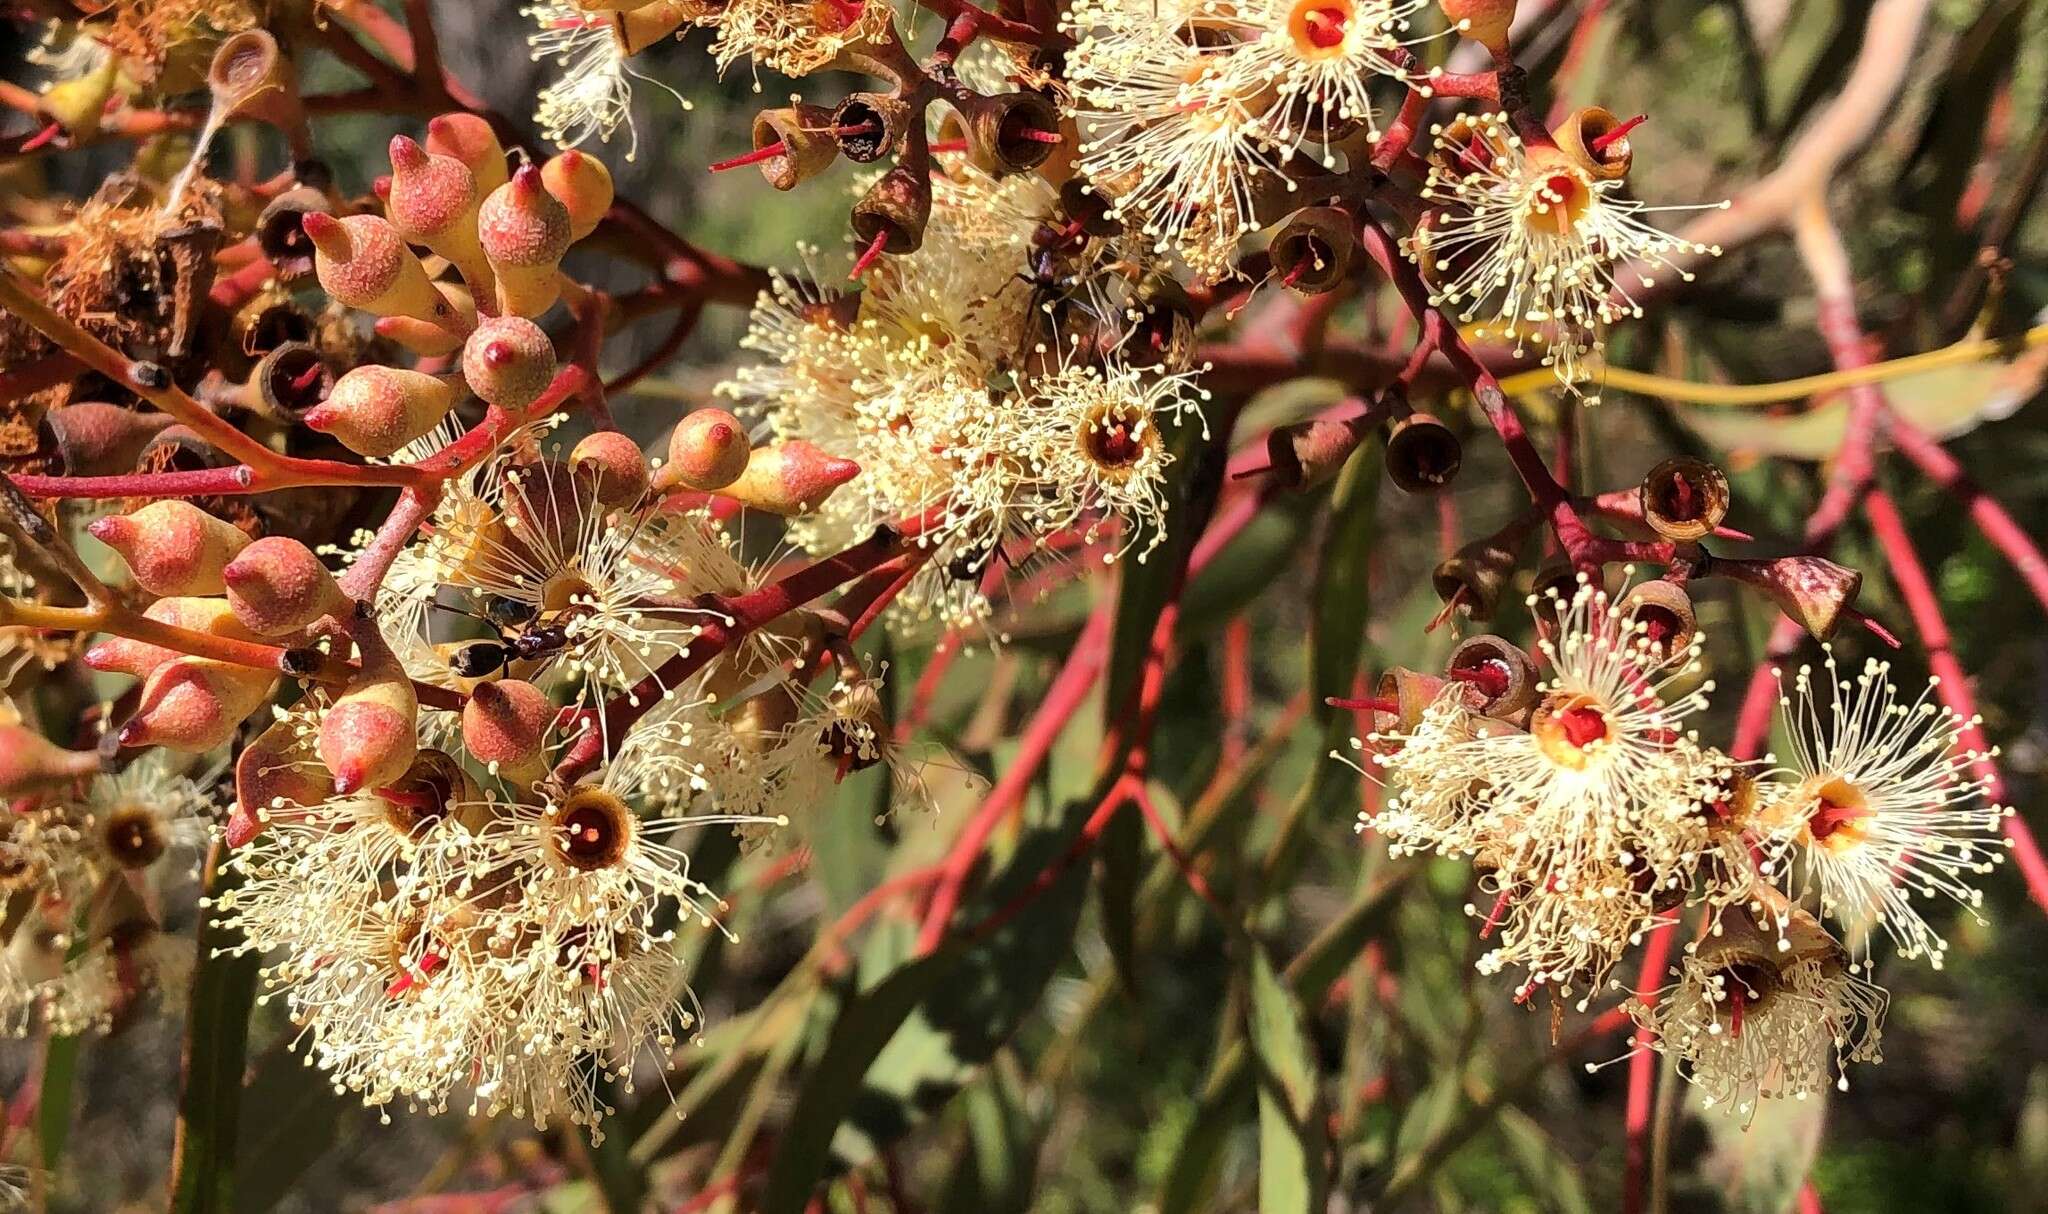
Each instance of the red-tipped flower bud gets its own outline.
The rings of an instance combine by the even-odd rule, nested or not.
[[[127,515],[102,517],[87,528],[90,533],[122,556],[139,586],[153,594],[169,596],[218,594],[223,588],[223,568],[250,544],[248,536],[239,529],[182,500],[155,501]]]
[[[549,159],[541,168],[543,183],[550,194],[563,205],[569,217],[571,242],[579,241],[591,233],[609,211],[614,199],[613,179],[605,165],[595,157],[570,148]]]
[[[592,433],[577,443],[570,455],[570,466],[594,478],[596,499],[607,506],[624,506],[637,502],[647,491],[650,481],[647,464],[638,444],[620,431],[610,430]]]
[[[473,330],[478,321],[477,307],[465,285],[457,282],[438,282],[433,284],[457,317],[452,327],[424,322],[408,316],[388,316],[378,319],[373,327],[377,334],[398,344],[418,356],[436,358],[451,354],[463,347],[464,335]]]
[[[474,113],[458,112],[436,116],[427,123],[426,149],[431,153],[448,156],[460,161],[471,171],[481,195],[487,195],[505,182],[509,176],[504,149],[488,121]]]
[[[832,492],[860,473],[860,466],[853,461],[831,456],[803,440],[792,440],[754,450],[745,470],[733,483],[718,491],[750,507],[790,516],[809,513],[819,508]]]
[[[465,343],[462,360],[463,375],[471,391],[486,403],[511,411],[522,409],[540,396],[557,372],[554,345],[536,324],[517,315],[482,320]]]
[[[751,452],[745,426],[732,414],[721,409],[705,408],[686,415],[672,431],[667,448],[668,460],[655,477],[655,487],[662,492],[683,488],[706,492],[720,490],[733,483],[747,470]]]
[[[539,773],[546,734],[557,712],[545,694],[531,683],[513,678],[478,684],[462,711],[463,741],[472,754],[497,774],[500,770],[515,779],[530,778]]]
[[[558,265],[573,239],[570,213],[564,204],[547,191],[541,170],[528,164],[514,173],[511,180],[491,193],[481,207],[478,218],[478,238],[498,281],[498,297],[501,313],[510,316],[538,316],[551,306],[559,293]]]
[[[212,597],[164,597],[150,605],[144,614],[149,620],[190,631],[239,640],[255,640],[254,635],[236,619],[225,600]],[[113,637],[92,647],[84,656],[85,663],[95,670],[145,677],[163,665],[184,655],[179,651],[125,637]]]
[[[348,685],[321,719],[317,744],[318,757],[334,778],[336,791],[343,794],[380,787],[404,775],[417,753],[417,703],[409,681],[395,663],[366,656],[363,675]]]
[[[351,602],[319,559],[303,542],[275,535],[252,543],[224,569],[227,599],[236,618],[259,637],[277,637],[299,632],[327,615],[346,615]]]
[[[432,154],[404,135],[393,136],[389,149],[393,173],[385,211],[396,231],[410,242],[424,246],[453,263],[469,282],[488,282],[488,269],[477,237],[477,214],[483,196],[471,171],[461,161],[449,156]]]
[[[454,406],[460,393],[455,380],[407,369],[368,364],[348,372],[337,383],[325,401],[306,413],[303,420],[312,429],[327,433],[358,454],[374,457],[388,456],[435,427]]]
[[[275,809],[316,806],[333,796],[333,784],[325,771],[312,761],[308,740],[293,721],[278,721],[246,746],[235,765],[236,804],[226,824],[226,841],[231,848],[243,846],[258,835]]]
[[[430,324],[449,325],[456,323],[455,309],[433,286],[422,265],[393,226],[380,216],[360,215],[338,218],[318,212],[307,212],[301,220],[304,233],[315,245],[315,270],[322,288],[339,303],[381,316],[407,316]]]
[[[158,745],[185,753],[203,753],[229,741],[239,724],[265,702],[277,683],[272,672],[188,656],[179,658],[156,669],[143,684],[138,711],[119,731],[118,742],[125,747]]]
[[[41,791],[64,782],[90,776],[99,770],[98,756],[92,751],[70,751],[57,746],[33,731],[18,725],[0,725],[0,798],[12,798]]]

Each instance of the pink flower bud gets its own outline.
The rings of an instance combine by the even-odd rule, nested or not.
[[[389,147],[393,173],[385,210],[394,228],[405,240],[424,246],[453,263],[469,282],[486,282],[488,270],[477,236],[477,213],[483,196],[470,169],[456,158],[430,153],[405,135],[394,136]]]
[[[333,776],[336,791],[343,794],[380,787],[403,776],[417,754],[417,703],[409,681],[401,673],[373,672],[366,661],[365,676],[350,684],[321,718],[317,746],[319,758]]]
[[[505,152],[488,121],[479,116],[464,112],[441,114],[427,123],[426,147],[429,152],[450,157],[462,162],[471,172],[478,187],[480,196],[488,194],[506,182],[508,175]]]
[[[433,429],[455,405],[459,390],[452,379],[391,367],[370,364],[350,371],[338,381],[327,399],[306,413],[303,420],[312,429],[330,434],[355,453],[373,457],[389,456],[408,443]]]
[[[542,691],[523,680],[505,679],[477,685],[463,709],[462,724],[464,743],[475,758],[518,779],[538,775],[546,735],[557,711]]]
[[[515,315],[481,320],[464,345],[462,371],[471,391],[487,403],[514,412],[532,403],[544,391],[556,372],[556,358],[553,344],[536,324]]]
[[[89,533],[122,556],[139,586],[153,594],[171,596],[218,594],[223,588],[223,567],[250,544],[248,536],[239,529],[183,500],[156,501],[124,516],[106,516],[88,526]]]
[[[375,332],[423,358],[439,358],[453,353],[462,347],[464,334],[472,330],[478,319],[477,309],[471,294],[463,284],[456,282],[436,282],[434,286],[451,308],[456,318],[452,326],[426,322],[407,316],[387,316],[379,318],[373,325]]]
[[[209,597],[164,597],[150,605],[144,614],[150,620],[191,631],[240,640],[257,639],[234,616],[224,599]],[[179,651],[124,637],[113,637],[88,649],[84,657],[86,664],[96,670],[145,677],[164,664],[184,655]]]
[[[746,472],[751,454],[745,426],[730,412],[708,407],[686,415],[671,433],[668,445],[668,461],[658,472],[654,486],[664,492],[678,488],[708,492],[724,489]]]
[[[430,324],[454,324],[455,310],[433,286],[421,264],[392,225],[380,216],[360,215],[338,218],[319,212],[307,212],[301,219],[303,230],[315,246],[315,270],[322,288],[339,303],[381,316],[404,315]]]
[[[37,733],[18,725],[0,726],[0,797],[9,799],[43,790],[68,781],[90,776],[99,769],[98,755],[91,751],[71,751],[57,746]]]
[[[570,214],[566,206],[547,191],[541,170],[531,165],[521,167],[506,184],[493,191],[483,202],[478,218],[478,239],[498,279],[499,310],[507,316],[537,316],[551,306],[559,293],[558,265],[573,239]]]
[[[227,600],[236,618],[258,636],[269,638],[300,632],[327,615],[346,615],[352,604],[316,555],[301,542],[287,537],[274,536],[255,541],[224,569]]]
[[[585,437],[573,449],[570,456],[570,466],[593,477],[597,501],[609,506],[625,506],[637,502],[648,489],[650,477],[645,459],[638,444],[620,431],[597,431]]]
[[[224,744],[233,736],[239,723],[260,707],[278,682],[273,672],[186,656],[160,666],[144,682],[137,712],[119,731],[118,742],[125,747],[157,745],[187,753],[202,753]]]
[[[754,450],[745,470],[738,479],[718,492],[751,507],[783,515],[802,515],[816,510],[834,490],[859,474],[861,468],[854,461],[830,456],[811,444],[801,440],[792,440]]]
[[[613,180],[606,166],[597,158],[569,148],[542,164],[543,182],[550,194],[565,207],[570,218],[571,241],[579,241],[591,233],[609,211],[614,198]]]

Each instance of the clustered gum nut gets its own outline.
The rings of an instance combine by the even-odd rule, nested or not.
[[[11,799],[94,774],[99,768],[98,756],[91,751],[77,752],[61,748],[35,732],[18,725],[0,725],[0,798]]]
[[[840,152],[833,112],[822,107],[801,103],[794,106],[765,110],[756,115],[751,128],[751,141],[756,150],[780,144],[784,151],[759,163],[758,168],[768,184],[779,191],[786,191],[823,172],[834,163]]]
[[[1695,542],[1711,534],[1725,519],[1731,498],[1726,477],[1714,464],[1687,457],[1674,457],[1661,462],[1648,472],[1638,490],[1643,519],[1662,539],[1684,543]]]
[[[417,702],[409,679],[387,649],[380,653],[364,653],[362,674],[345,686],[331,707],[321,716],[316,747],[318,757],[334,778],[335,791],[344,795],[389,784],[405,774],[417,753]]]
[[[386,457],[433,429],[453,408],[461,394],[454,379],[413,370],[366,364],[343,375],[324,401],[304,415],[303,422],[314,430],[330,434],[350,450],[368,457]]]
[[[1469,542],[1438,564],[1432,572],[1432,585],[1439,598],[1447,604],[1462,593],[1459,603],[1468,618],[1484,621],[1492,617],[1517,566],[1525,532],[1513,530],[1482,537]]]
[[[462,711],[462,728],[465,745],[475,758],[511,778],[524,781],[540,774],[545,738],[557,712],[545,694],[529,682],[512,678],[480,683],[470,695]]]
[[[144,611],[145,617],[155,622],[190,631],[231,639],[248,641],[257,639],[235,616],[225,600],[217,597],[172,596],[158,599]],[[126,637],[112,637],[91,647],[84,655],[84,662],[94,670],[146,677],[163,665],[183,655],[178,651]]]
[[[855,477],[861,469],[855,461],[831,456],[804,440],[790,440],[756,449],[741,475],[718,492],[747,506],[786,516],[808,514],[819,508],[832,492]]]
[[[605,430],[592,433],[578,442],[569,455],[572,468],[589,473],[593,479],[597,501],[607,506],[618,507],[635,504],[648,491],[650,476],[645,459],[638,444],[620,431]]]
[[[315,271],[321,286],[336,302],[380,316],[403,316],[434,325],[448,326],[456,321],[455,308],[433,285],[422,264],[388,220],[371,214],[338,218],[315,211],[303,215],[302,228],[315,247]]]
[[[1276,427],[1267,438],[1267,455],[1273,481],[1282,488],[1299,491],[1316,486],[1334,477],[1359,444],[1377,428],[1377,419],[1369,412],[1342,419],[1318,418]]]
[[[1516,14],[1517,0],[1439,0],[1439,6],[1453,27],[1466,37],[1482,44],[1497,55],[1506,53],[1509,31]]]
[[[40,424],[48,436],[49,445],[62,461],[64,473],[70,476],[112,475],[133,471],[144,448],[160,432],[175,422],[171,416],[159,413],[142,413],[105,402],[85,401],[54,409],[45,414]]]
[[[1832,636],[1859,593],[1863,577],[1859,571],[1816,556],[1788,556],[1771,559],[1735,559],[1715,557],[1709,567],[1713,573],[1749,584],[1764,592],[1784,614],[1793,619],[1817,639],[1826,640]]]
[[[1525,650],[1504,638],[1491,634],[1476,634],[1462,641],[1453,651],[1446,663],[1446,671],[1472,690],[1475,705],[1488,716],[1518,724],[1526,724],[1529,712],[1537,702],[1540,677],[1535,664]]]
[[[1603,107],[1591,106],[1573,111],[1552,133],[1558,146],[1596,180],[1620,180],[1626,177],[1632,165],[1633,149],[1626,130],[1616,135],[1602,146],[1595,146],[1623,123],[1616,115]]]
[[[224,567],[251,544],[243,531],[183,500],[163,500],[149,504],[129,514],[99,518],[88,527],[89,533],[119,554],[127,564],[137,584],[150,593],[161,596],[211,595],[222,592]]]
[[[538,316],[551,307],[560,291],[558,264],[573,240],[571,220],[567,207],[547,190],[541,169],[527,164],[515,172],[506,184],[497,188],[485,199],[478,213],[477,237],[496,277],[499,309],[506,316]]]
[[[865,250],[879,237],[884,251],[894,255],[910,254],[921,248],[931,211],[933,197],[929,172],[921,167],[913,171],[909,166],[899,165],[886,172],[855,204],[851,213],[851,228],[860,247]]]
[[[428,152],[455,158],[471,171],[480,197],[485,196],[506,182],[509,175],[504,149],[488,121],[475,114],[460,112],[440,115],[428,121],[425,145]]]
[[[453,264],[465,279],[473,283],[489,282],[489,271],[477,233],[477,213],[483,196],[469,167],[454,157],[431,153],[406,136],[396,135],[388,148],[393,171],[385,211],[395,230],[411,243],[424,246]]]
[[[541,166],[542,181],[547,190],[565,209],[569,217],[571,242],[579,241],[590,234],[610,211],[614,198],[614,182],[606,166],[597,157],[569,148],[551,158]]]
[[[143,683],[137,711],[117,734],[122,747],[160,746],[185,753],[204,753],[228,742],[241,722],[260,707],[275,688],[276,676],[271,672],[188,656],[168,662],[154,670]]]
[[[556,357],[553,343],[537,325],[521,316],[503,316],[481,320],[464,345],[461,371],[471,391],[486,403],[508,411],[520,411],[540,396],[556,373]]]
[[[235,618],[259,637],[274,638],[300,632],[325,616],[346,614],[351,602],[311,548],[289,537],[274,536],[255,541],[223,569],[227,600]]]
[[[1654,645],[1656,651],[1667,663],[1685,654],[1698,633],[1696,613],[1689,596],[1681,586],[1668,580],[1652,579],[1633,585],[1623,597],[1618,608],[1628,625]]]
[[[1447,489],[1455,479],[1462,465],[1462,446],[1454,431],[1433,415],[1415,412],[1402,418],[1389,430],[1385,442],[1384,459],[1388,474],[1399,489],[1412,494],[1433,494]]]
[[[686,415],[671,433],[667,448],[667,461],[655,476],[655,489],[664,492],[679,488],[707,492],[721,490],[739,479],[749,466],[751,451],[745,426],[736,416],[722,409],[704,408]]]
[[[1301,294],[1322,294],[1344,283],[1357,245],[1353,230],[1358,222],[1346,209],[1332,206],[1312,206],[1295,211],[1276,228],[1268,246],[1273,273],[1289,288]]]

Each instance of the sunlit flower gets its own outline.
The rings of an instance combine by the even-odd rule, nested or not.
[[[1767,807],[1761,812],[1789,853],[1797,883],[1817,887],[1823,911],[1853,928],[1881,925],[1904,957],[1925,956],[1938,968],[1948,944],[1913,902],[1913,895],[1944,896],[1973,909],[1983,898],[1971,880],[2003,861],[2008,843],[1999,833],[2010,809],[1989,801],[1990,781],[1983,768],[1997,753],[1975,749],[1966,740],[1981,722],[1961,718],[1934,700],[1938,679],[1904,703],[1890,680],[1890,663],[1869,659],[1853,677],[1844,677],[1830,648],[1819,673],[1802,664],[1780,702],[1792,743],[1788,774],[1758,790]]]
[[[637,151],[637,129],[630,114],[634,81],[649,81],[670,94],[681,108],[688,111],[693,105],[673,89],[631,68],[629,59],[640,47],[629,47],[624,14],[587,12],[569,0],[547,0],[521,10],[538,28],[528,38],[533,60],[551,59],[563,69],[559,78],[540,92],[534,119],[546,138],[562,146],[576,146],[594,137],[607,142],[622,124],[627,129],[628,143],[625,158],[632,161]]]
[[[1720,249],[1663,233],[1641,218],[1652,211],[1695,208],[1654,208],[1625,195],[1622,179],[1597,177],[1555,145],[1527,146],[1504,113],[1467,117],[1438,132],[1439,144],[1421,194],[1434,208],[1404,247],[1432,285],[1431,302],[1455,307],[1464,320],[1482,322],[1478,336],[1496,335],[1513,343],[1518,356],[1530,338],[1545,344],[1542,360],[1570,392],[1595,374],[1590,361],[1603,347],[1605,326],[1621,317],[1641,315],[1630,286],[1652,287],[1656,271],[1667,270],[1690,282],[1694,275],[1672,260],[1675,254],[1718,255]]]

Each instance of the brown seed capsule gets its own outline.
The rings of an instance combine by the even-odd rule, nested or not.
[[[379,458],[392,455],[406,444],[432,430],[454,408],[460,393],[457,379],[393,367],[372,365],[356,367],[341,378],[324,401],[303,416],[307,427],[327,433],[358,454]]]
[[[1417,412],[1403,417],[1391,428],[1385,443],[1385,465],[1389,476],[1400,489],[1411,494],[1433,494],[1447,489],[1457,475],[1462,463],[1462,445],[1454,432],[1433,415]]]
[[[835,131],[841,153],[856,165],[872,163],[892,154],[904,137],[910,117],[910,106],[903,99],[886,94],[870,92],[857,92],[848,96],[834,111],[831,126]]]
[[[1342,284],[1349,270],[1356,247],[1354,216],[1340,207],[1314,206],[1295,211],[1275,229],[1268,246],[1273,273],[1289,288],[1303,294],[1322,294]]]
[[[1091,236],[1104,237],[1119,235],[1123,229],[1122,223],[1110,215],[1112,201],[1096,189],[1084,178],[1074,176],[1061,185],[1059,195],[1062,210],[1069,220],[1082,224],[1082,231]]]
[[[122,747],[159,746],[186,753],[202,753],[228,742],[241,722],[262,705],[275,687],[278,677],[272,672],[187,656],[158,666],[144,681],[136,714],[120,728],[117,739]]]
[[[255,229],[259,248],[276,272],[280,282],[289,283],[315,272],[316,247],[304,230],[304,216],[314,213],[330,215],[332,207],[324,192],[301,184],[281,193],[270,202],[259,215]]]
[[[512,412],[523,409],[541,395],[557,372],[554,345],[534,322],[515,315],[482,319],[465,343],[462,360],[463,376],[472,392],[487,403]]]
[[[1053,103],[1040,94],[1020,91],[983,97],[975,94],[961,100],[971,163],[997,177],[1037,169],[1063,142],[1060,113]]]
[[[426,247],[453,264],[469,283],[489,283],[489,268],[478,240],[478,214],[483,195],[470,168],[454,157],[432,154],[403,134],[392,138],[388,151],[393,170],[385,211],[394,228],[409,242]]]
[[[1644,519],[1662,539],[1689,544],[1709,535],[1723,522],[1730,504],[1729,482],[1719,468],[1710,463],[1687,457],[1674,457],[1660,462],[1644,478],[1639,492]]]
[[[1576,109],[1553,132],[1559,148],[1597,180],[1619,180],[1626,177],[1632,164],[1633,149],[1627,134],[1635,122],[1625,123],[1610,111],[1597,106]]]
[[[452,112],[431,118],[427,125],[426,149],[431,153],[452,157],[470,169],[481,198],[505,183],[509,176],[505,152],[490,123],[479,115],[463,112]]]
[[[1696,614],[1687,592],[1674,582],[1658,579],[1641,582],[1630,588],[1619,605],[1619,610],[1631,633],[1641,637],[1664,663],[1680,660],[1689,652],[1698,634]]]
[[[667,461],[654,477],[656,491],[667,492],[680,488],[706,492],[720,490],[733,483],[747,470],[751,453],[746,428],[734,415],[722,409],[703,408],[686,415],[671,433],[667,448]]]
[[[246,385],[262,412],[279,419],[296,419],[316,406],[336,387],[336,379],[317,348],[305,342],[291,342],[276,347],[259,360]]]
[[[1432,586],[1449,611],[1452,605],[1472,619],[1487,620],[1492,618],[1516,568],[1526,531],[1510,527],[1502,532],[1471,541],[1437,565],[1432,574]]]
[[[755,449],[743,474],[718,492],[751,507],[786,516],[808,514],[819,508],[831,493],[860,473],[860,466],[853,461],[830,456],[804,440],[790,440]]]
[[[1130,326],[1119,352],[1134,364],[1145,366],[1184,364],[1192,353],[1197,311],[1185,288],[1170,275],[1158,274],[1142,280],[1134,293],[1133,302],[1137,316],[1129,319]]]
[[[164,500],[150,503],[129,514],[102,517],[88,527],[89,533],[122,556],[139,586],[153,594],[167,596],[218,594],[224,587],[224,567],[250,544],[247,534],[184,500]]]
[[[47,434],[47,449],[56,451],[66,476],[112,475],[133,471],[142,452],[155,436],[174,423],[170,416],[159,413],[144,413],[103,402],[80,402],[49,411],[41,420],[41,429]]]
[[[618,430],[596,431],[578,442],[571,452],[570,463],[573,468],[587,472],[594,478],[597,501],[609,506],[626,506],[638,502],[649,488],[650,476],[646,461],[638,444]]]
[[[751,141],[757,155],[771,148],[780,148],[779,152],[754,161],[766,182],[779,191],[786,191],[828,169],[841,153],[833,112],[815,105],[799,104],[794,106],[765,110],[756,115],[751,126]]]
[[[574,149],[567,149],[546,161],[541,168],[543,183],[551,195],[564,206],[570,217],[571,242],[579,241],[590,234],[609,212],[614,200],[614,184],[608,169],[599,159]]]
[[[259,27],[231,35],[216,49],[206,77],[216,116],[222,119],[245,117],[267,122],[285,133],[295,159],[309,159],[313,151],[293,67],[272,35]]]
[[[234,350],[246,356],[258,358],[285,343],[309,341],[314,332],[313,322],[280,286],[272,285],[256,293],[238,308],[230,320],[230,332]],[[310,259],[305,269],[311,270]]]
[[[1710,572],[1752,585],[1763,591],[1789,617],[1799,623],[1816,639],[1830,639],[1860,591],[1862,573],[1817,556],[1789,556],[1757,560],[1715,557],[1708,568]]]
[[[509,181],[486,197],[477,217],[477,233],[481,248],[497,278],[498,304],[503,315],[531,317],[544,313],[559,296],[559,262],[573,241],[569,210],[546,189],[540,168],[528,165],[515,172]]]
[[[858,246],[865,250],[880,239],[882,251],[898,255],[914,252],[921,247],[933,203],[929,172],[913,171],[899,164],[884,175],[856,202],[851,215],[851,224]]]
[[[1578,571],[1568,562],[1558,561],[1542,566],[1532,577],[1530,596],[1540,603],[1569,603],[1578,586]]]
[[[272,638],[300,632],[327,615],[346,615],[352,604],[316,555],[302,543],[284,536],[268,536],[251,543],[222,570],[227,599],[236,618],[259,637]]]
[[[1394,667],[1383,673],[1376,686],[1376,698],[1394,705],[1395,728],[1410,732],[1420,724],[1423,714],[1437,699],[1450,681],[1442,677],[1428,674],[1401,667]]]
[[[1277,427],[1269,433],[1267,445],[1269,476],[1281,487],[1298,491],[1316,486],[1335,476],[1359,445],[1377,429],[1377,419],[1372,413],[1364,413],[1345,419],[1319,418]]]
[[[406,316],[426,323],[446,326],[455,323],[454,309],[432,284],[420,262],[388,221],[378,216],[358,215],[338,219],[320,212],[306,212],[301,219],[302,229],[316,246],[315,269],[323,289],[339,303],[381,316]]]
[[[1526,724],[1528,711],[1537,703],[1539,678],[1535,664],[1526,651],[1503,638],[1489,634],[1479,634],[1466,639],[1454,649],[1445,667],[1449,677],[1471,687],[1480,698],[1479,710],[1490,716]]]

